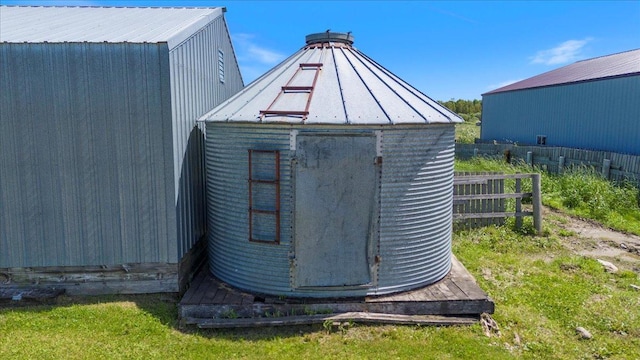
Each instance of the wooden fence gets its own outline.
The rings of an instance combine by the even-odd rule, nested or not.
[[[453,215],[454,223],[454,228],[472,228],[494,224],[503,225],[505,217],[516,217],[516,227],[521,227],[523,216],[532,216],[535,229],[539,235],[542,230],[541,201],[541,191],[540,174],[535,173],[521,174],[475,173],[469,173],[457,172],[454,177]],[[532,205],[532,211],[522,211],[522,199],[531,199]],[[523,185],[522,180],[531,179],[531,192],[523,192]],[[507,192],[508,188],[504,182],[511,178],[515,183],[512,192]],[[513,207],[507,205],[507,199],[515,199]]]
[[[523,146],[511,144],[460,144],[456,143],[456,158],[466,159],[479,155],[506,159],[508,156],[511,160],[520,159],[529,164],[538,166],[543,170],[553,173],[561,173],[567,168],[574,166],[585,166],[594,168],[606,178],[613,181],[621,182],[627,180],[640,186],[640,156],[601,151],[595,151],[561,147],[533,146]]]

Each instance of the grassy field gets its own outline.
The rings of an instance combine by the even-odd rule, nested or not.
[[[456,124],[455,136],[456,142],[461,143],[467,143],[472,144],[476,138],[480,138],[480,126],[476,125],[479,120],[477,113],[477,116],[465,114],[462,114],[464,121],[463,123]]]
[[[563,227],[567,216],[553,213],[545,220],[544,235],[535,237],[529,221],[522,230],[514,230],[512,220],[504,226],[456,232],[453,239],[453,252],[474,275],[480,285],[497,302],[494,317],[502,332],[487,337],[479,325],[459,327],[377,326],[349,324],[340,327],[308,326],[243,330],[205,331],[178,329],[176,299],[173,295],[110,296],[100,297],[62,297],[56,305],[0,309],[0,359],[323,359],[640,359],[640,292],[630,285],[640,285],[637,268],[622,268],[618,273],[607,273],[595,259],[574,253],[564,245],[569,241],[581,241],[576,235]],[[593,334],[593,339],[582,339],[575,330],[579,325]],[[477,168],[501,165],[457,163],[458,168]],[[548,202],[557,197],[546,192]]]

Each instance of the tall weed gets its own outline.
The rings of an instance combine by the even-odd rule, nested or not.
[[[588,167],[573,167],[561,175],[549,174],[538,168],[533,168],[521,162],[508,164],[501,160],[482,157],[476,157],[469,160],[456,160],[456,171],[484,171],[510,173],[540,172],[542,176],[542,200],[545,205],[565,211],[574,215],[595,220],[611,228],[640,235],[640,190],[630,182],[618,185],[602,178],[599,173]],[[529,191],[529,183],[525,182],[523,186],[523,191]]]

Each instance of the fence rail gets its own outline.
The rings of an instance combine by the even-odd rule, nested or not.
[[[561,173],[567,168],[573,166],[586,166],[594,168],[601,173],[604,178],[618,182],[629,181],[640,186],[640,156],[603,151],[586,150],[562,147],[540,146],[526,146],[510,144],[489,144],[485,143],[469,144],[462,144],[456,143],[456,158],[467,159],[478,155],[501,158],[520,159],[531,165],[536,165],[546,171],[553,173]]]
[[[516,217],[516,227],[521,227],[523,216],[532,216],[534,225],[537,233],[541,233],[542,229],[541,200],[541,191],[540,174],[535,173],[519,174],[477,173],[467,173],[457,172],[454,177],[453,215],[454,226],[459,227],[470,228],[492,224],[503,224],[506,217]],[[532,199],[533,211],[522,211],[522,199]],[[531,192],[522,192],[522,180],[531,179]],[[506,192],[505,180],[515,180],[514,192]],[[513,211],[508,211],[505,200],[515,198],[515,205]]]

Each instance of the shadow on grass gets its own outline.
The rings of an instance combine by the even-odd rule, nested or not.
[[[193,325],[181,326],[178,317],[178,304],[181,297],[176,293],[161,293],[155,294],[110,295],[76,296],[62,295],[46,302],[28,301],[17,301],[0,303],[0,318],[4,314],[11,312],[38,314],[45,315],[55,308],[91,305],[126,303],[132,303],[143,312],[153,317],[161,324],[169,329],[181,332],[186,335],[198,336],[210,339],[222,339],[234,341],[259,341],[280,338],[298,337],[305,334],[326,330],[321,324],[274,327],[241,328],[233,329],[200,329]]]

